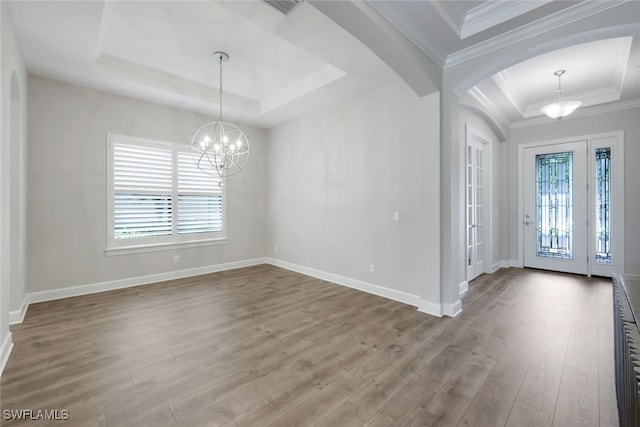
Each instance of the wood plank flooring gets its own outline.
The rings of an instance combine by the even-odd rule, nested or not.
[[[417,312],[413,307],[267,265],[31,305],[23,323],[12,327],[15,346],[0,382],[1,410],[29,409],[68,410],[68,421],[1,421],[2,425],[129,426],[471,426],[475,427],[520,426],[618,426],[613,376],[611,280],[518,269],[503,269],[474,280],[463,300],[463,312],[455,318],[437,318]]]

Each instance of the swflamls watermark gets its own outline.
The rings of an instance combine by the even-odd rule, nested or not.
[[[60,420],[64,421],[69,419],[69,411],[66,409],[4,409],[2,415],[5,420],[48,420],[46,421]]]

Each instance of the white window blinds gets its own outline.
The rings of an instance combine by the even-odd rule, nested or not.
[[[161,149],[117,143],[113,145],[114,197],[114,239],[147,237],[171,235],[173,219],[172,214],[172,151],[168,149]]]
[[[196,168],[187,147],[180,144],[164,143],[111,134],[109,138],[110,165],[109,212],[109,247],[113,249],[133,246],[178,244],[224,239],[224,195],[223,178],[209,176]]]
[[[223,231],[222,183],[222,178],[207,175],[197,168],[189,152],[178,151],[177,155],[178,185],[178,224],[177,228],[178,234],[217,232]]]

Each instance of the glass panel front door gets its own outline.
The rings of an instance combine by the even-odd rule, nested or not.
[[[587,274],[588,235],[587,224],[587,141],[580,141],[568,143],[552,144],[524,149],[523,206],[524,244],[524,265],[529,267],[583,274]]]
[[[536,255],[540,257],[567,259],[573,259],[573,198],[572,194],[573,182],[573,152],[562,152],[536,155]]]

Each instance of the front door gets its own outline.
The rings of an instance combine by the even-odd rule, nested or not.
[[[588,234],[587,141],[572,142],[527,148],[524,151],[524,204],[524,266],[528,267],[588,275],[588,263],[587,259],[589,243]]]

